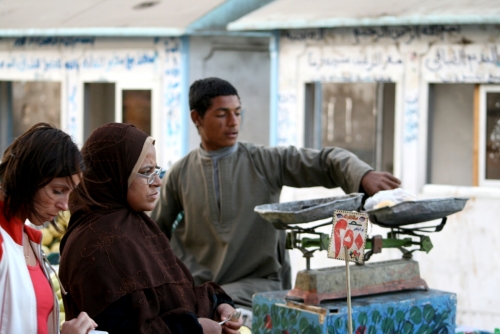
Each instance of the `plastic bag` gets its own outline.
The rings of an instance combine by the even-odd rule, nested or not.
[[[380,191],[371,197],[367,199],[364,206],[365,210],[369,210],[376,209],[387,206],[392,206],[405,201],[411,201],[417,199],[415,195],[401,188],[396,188],[396,189]]]

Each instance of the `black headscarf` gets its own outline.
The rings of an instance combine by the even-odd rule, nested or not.
[[[66,303],[66,320],[76,317],[79,311],[85,311],[92,317],[97,315],[113,302],[134,291],[153,288],[162,295],[160,309],[169,312],[193,312],[199,317],[212,317],[214,305],[212,296],[223,290],[215,284],[195,287],[190,272],[171,250],[168,239],[145,213],[133,211],[127,203],[127,194],[128,188],[144,159],[145,154],[153,143],[152,139],[134,126],[120,123],[112,123],[103,126],[94,131],[85,144],[82,151],[87,169],[84,173],[83,181],[88,193],[95,203],[80,195],[71,207],[72,214],[68,230],[64,236],[60,246],[61,255],[60,272],[61,282],[66,288],[73,303]],[[144,308],[149,307],[150,300],[144,300]],[[80,187],[79,194],[83,193]]]

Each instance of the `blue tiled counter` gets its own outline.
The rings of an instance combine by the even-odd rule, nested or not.
[[[360,334],[403,334],[440,334],[455,333],[456,307],[456,294],[435,290],[422,291],[418,290],[352,298],[352,307],[353,333]],[[346,300],[324,302],[319,306],[305,306],[299,303],[286,304],[285,298],[287,290],[255,294],[253,300],[253,314],[252,333],[277,333],[281,334],[306,333],[344,334],[348,332],[347,321],[348,317],[347,304]]]

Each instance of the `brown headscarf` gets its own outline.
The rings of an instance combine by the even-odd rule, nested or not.
[[[95,130],[86,142],[82,151],[87,168],[84,174],[84,182],[88,192],[95,204],[85,198],[80,188],[77,201],[71,205],[72,214],[67,232],[60,245],[61,256],[60,271],[61,282],[70,293],[65,299],[66,319],[77,317],[79,311],[86,311],[91,317],[95,317],[113,302],[128,294],[138,290],[153,289],[163,295],[159,304],[160,312],[191,312],[200,317],[212,318],[213,308],[213,294],[218,291],[216,286],[195,287],[191,275],[188,270],[172,252],[168,240],[155,223],[143,212],[134,212],[127,203],[127,195],[128,187],[152,142],[146,134],[133,126],[120,123],[110,123]],[[150,307],[149,297],[143,307]]]

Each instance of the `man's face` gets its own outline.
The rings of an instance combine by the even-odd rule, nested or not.
[[[191,111],[191,117],[199,132],[201,139],[203,148],[207,151],[211,151],[234,145],[236,143],[241,119],[241,106],[238,96],[233,95],[227,96],[218,96],[212,99],[212,104],[207,110],[203,118],[198,114],[195,110]]]

